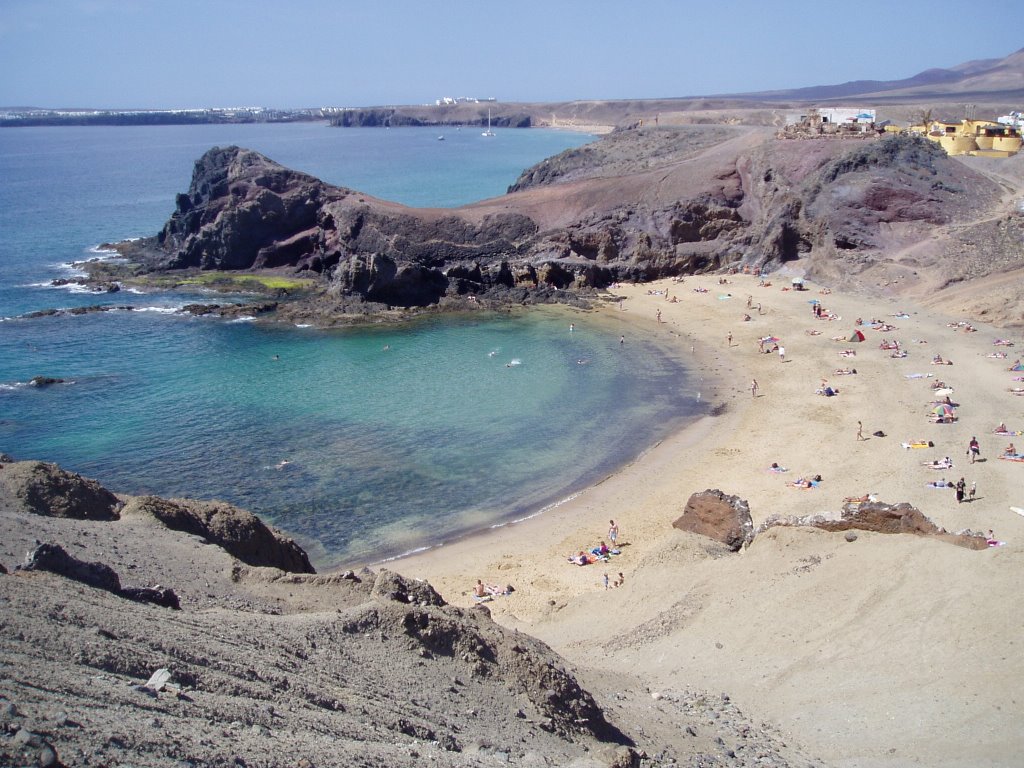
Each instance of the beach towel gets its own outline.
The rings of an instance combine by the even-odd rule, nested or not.
[[[904,449],[908,449],[915,448],[913,449],[934,447],[934,445],[931,441],[921,440],[917,440],[915,441],[904,442],[901,444]]]
[[[1019,463],[1024,463],[1024,455],[1018,454],[1012,455],[1003,455],[999,456],[1000,459]]]
[[[913,379],[928,378],[933,377],[933,374],[915,373],[910,374],[905,374],[904,377],[908,379]]]

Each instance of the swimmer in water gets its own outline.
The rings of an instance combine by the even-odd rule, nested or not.
[[[276,466],[275,464],[275,468],[279,470],[283,468],[291,463],[290,460],[284,459],[283,458]]]

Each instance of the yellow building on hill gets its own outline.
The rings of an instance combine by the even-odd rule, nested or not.
[[[1016,154],[1022,147],[1021,131],[1015,127],[991,120],[964,119],[958,122],[931,121],[926,125],[921,124],[910,127],[911,132],[922,134],[929,139],[938,143],[950,155],[965,154],[994,157],[1006,157]]]

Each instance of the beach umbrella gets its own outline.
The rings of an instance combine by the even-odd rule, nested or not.
[[[778,337],[770,336],[766,336],[761,339],[762,342],[770,342],[772,343],[777,342],[781,339]]]
[[[807,302],[810,304],[815,305],[820,304],[820,301],[816,299],[812,299]]]
[[[943,417],[954,415],[954,408],[948,404],[942,403],[937,405],[933,408],[933,412],[936,416]]]

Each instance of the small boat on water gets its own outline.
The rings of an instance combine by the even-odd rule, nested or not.
[[[445,139],[444,135],[439,135],[437,138],[438,141],[444,141]]]
[[[489,107],[488,109],[487,128],[481,135],[485,137],[492,137],[496,135],[491,129],[491,112]]]

